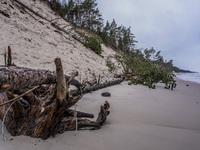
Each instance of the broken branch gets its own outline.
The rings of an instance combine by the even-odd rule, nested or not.
[[[12,102],[15,101],[15,100],[20,98],[24,96],[33,91],[39,87],[41,86],[39,85],[35,87],[21,95],[12,99],[5,102],[1,104],[0,103],[0,107],[7,104]]]

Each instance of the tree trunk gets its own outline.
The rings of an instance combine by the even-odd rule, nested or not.
[[[67,91],[67,89],[66,82],[64,76],[63,70],[62,67],[61,60],[60,58],[56,58],[55,61],[56,66],[57,80],[57,92],[56,99],[60,102],[58,103],[62,104],[66,97],[68,89]]]
[[[120,78],[115,80],[102,83],[93,85],[91,86],[87,86],[82,89],[82,92],[83,94],[98,90],[104,88],[118,84],[119,84],[125,80],[122,78]],[[80,90],[73,90],[69,93],[71,93],[71,95],[76,96],[80,94]]]
[[[7,90],[11,91],[13,90],[17,90],[21,89],[30,88],[37,85],[48,84],[54,84],[56,83],[56,79],[57,77],[56,72],[53,72],[46,70],[35,69],[31,69],[23,67],[11,66],[7,67],[3,66],[0,66],[0,92],[4,92]],[[80,82],[74,79],[72,79],[71,84],[75,86],[79,89],[82,86]],[[70,79],[70,76],[65,75],[65,79],[68,80]]]

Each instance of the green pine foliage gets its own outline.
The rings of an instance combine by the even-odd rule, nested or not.
[[[83,28],[88,29],[96,33],[98,28],[102,28],[103,24],[103,19],[101,14],[97,6],[97,4],[96,0],[69,0],[66,4],[62,6],[62,11],[64,14],[65,18],[76,26],[82,27]]]
[[[98,38],[94,36],[90,36],[92,37],[86,37],[84,45],[88,48],[89,48],[97,54],[100,55],[102,53],[101,44]]]
[[[134,40],[135,37],[133,33],[131,33],[131,27],[126,27],[122,25],[118,26],[114,19],[110,24],[108,21],[104,27],[104,21],[100,12],[98,8],[97,0],[70,0],[66,3],[63,2],[62,5],[59,0],[50,0],[51,3],[64,17],[66,19],[76,26],[84,28],[89,30],[97,34],[101,38],[104,43],[113,48],[116,49],[123,51],[124,53],[128,53],[134,49],[135,43],[137,43],[138,42]]]
[[[61,8],[62,6],[59,0],[49,0],[49,1],[52,5],[54,8],[55,9],[59,11],[61,11]]]
[[[138,76],[133,77],[130,79],[129,80],[129,85],[131,84],[138,85],[136,84],[141,84],[149,87],[150,88],[155,89],[157,83],[164,83],[166,89],[170,89],[173,90],[176,86],[176,82],[174,78],[175,75],[164,68],[158,65],[156,65],[144,63],[144,64],[141,65],[148,67],[148,69],[144,70],[141,71],[138,75]]]
[[[108,71],[111,73],[112,73],[116,70],[116,66],[112,61],[109,56],[108,58],[107,56],[106,66],[108,67]]]
[[[102,30],[102,32],[99,32],[99,35],[102,39],[104,43],[112,47],[112,48],[120,50],[125,53],[128,53],[134,49],[135,45],[137,42],[138,41],[134,40],[135,37],[133,33],[131,33],[131,27],[127,28],[124,26],[117,26],[117,25],[114,19],[113,19],[112,23],[110,23],[107,21],[105,26]]]
[[[121,70],[123,73],[124,77],[128,77],[126,76],[130,74],[133,76],[131,78],[127,78],[128,82],[129,81],[128,85],[135,84],[133,85],[141,84],[149,87],[150,88],[155,89],[157,83],[161,83],[165,84],[165,88],[173,90],[176,86],[176,82],[174,78],[175,76],[172,72],[171,68],[172,64],[171,60],[170,62],[158,60],[158,58],[163,58],[160,56],[160,52],[156,53],[157,55],[154,56],[155,50],[151,49],[150,50],[146,49],[143,54],[142,52],[138,50],[132,51],[133,52],[128,55],[123,53],[121,54],[117,54],[113,57],[109,57],[107,60],[107,65],[109,68],[109,72],[113,72],[117,70]],[[114,59],[116,61],[111,61]]]

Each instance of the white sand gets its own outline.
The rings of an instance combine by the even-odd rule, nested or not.
[[[94,113],[96,117],[99,110],[99,106],[106,100],[110,101],[111,106],[110,110],[111,112],[105,125],[100,130],[92,131],[78,131],[78,136],[73,136],[74,132],[67,132],[58,135],[54,138],[50,138],[45,141],[23,136],[13,137],[8,133],[6,131],[7,143],[0,139],[0,150],[20,149],[39,150],[37,149],[60,150],[64,149],[71,150],[75,150],[79,149],[84,150],[101,150],[105,149],[112,150],[185,150],[200,150],[200,91],[200,85],[194,83],[178,80],[178,87],[173,91],[167,90],[163,88],[163,85],[160,85],[154,90],[148,88],[140,85],[134,86],[129,86],[125,83],[104,89],[88,94],[84,95],[83,99],[78,104],[78,110]],[[101,94],[104,91],[108,91],[112,94],[110,98],[101,97]],[[189,83],[189,87],[185,85]],[[11,142],[10,139],[14,139]]]

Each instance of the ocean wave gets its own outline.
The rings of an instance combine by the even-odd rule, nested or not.
[[[196,82],[196,83],[200,83],[200,73],[182,73],[180,74],[176,74],[176,76],[177,78],[182,80]]]

